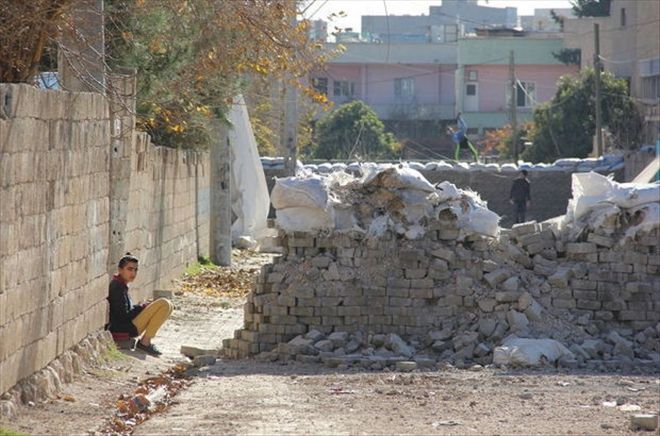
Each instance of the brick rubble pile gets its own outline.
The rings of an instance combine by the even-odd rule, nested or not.
[[[411,236],[408,208],[420,208],[420,196],[412,204],[406,201],[405,187],[382,182],[388,177],[377,174],[369,180],[381,180],[375,186],[354,181],[333,192],[352,213],[355,225],[347,229],[330,228],[280,231],[284,254],[262,269],[245,306],[245,326],[223,344],[227,357],[259,356],[263,358],[325,363],[330,366],[353,365],[374,369],[390,366],[406,370],[447,362],[466,367],[473,364],[551,362],[565,366],[604,369],[637,367],[654,370],[660,369],[660,259],[660,220],[653,214],[657,207],[620,207],[603,219],[603,204],[593,204],[579,215],[543,223],[528,222],[490,236],[466,229],[467,216],[481,206],[472,199],[463,208],[457,199],[476,198],[459,190],[449,198],[442,197],[447,185],[425,197],[432,206],[416,217],[417,231]],[[388,225],[376,232],[368,230],[385,215]]]

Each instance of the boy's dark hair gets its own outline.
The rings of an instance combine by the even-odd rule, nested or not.
[[[133,256],[130,252],[128,252],[119,260],[118,265],[119,268],[123,268],[127,263],[137,263],[139,262],[137,257]]]
[[[528,173],[528,171],[524,169],[520,171],[522,172],[521,173],[526,177],[527,177]]]

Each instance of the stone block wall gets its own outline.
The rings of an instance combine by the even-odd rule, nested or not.
[[[114,245],[117,252],[133,251],[144,260],[135,290],[137,300],[148,297],[155,288],[165,286],[199,255],[208,254],[208,154],[164,149],[150,144],[147,136],[135,134],[130,125],[128,139],[116,140],[116,116],[106,98],[100,94],[42,91],[27,85],[2,85],[0,89],[0,375],[0,393],[46,365],[106,322],[108,281],[117,261],[109,248]],[[111,223],[120,212],[125,215],[119,226]]]
[[[284,254],[272,264],[264,267],[245,306],[245,325],[223,344],[229,357],[243,357],[271,350],[299,335],[315,330],[327,334],[333,332],[394,333],[408,338],[423,337],[432,331],[463,326],[457,330],[460,334],[480,328],[480,320],[494,327],[483,339],[492,345],[508,334],[533,326],[545,335],[557,338],[596,335],[616,326],[637,332],[656,325],[660,319],[660,265],[659,228],[623,245],[617,238],[591,233],[585,242],[565,242],[546,226],[530,223],[515,228],[498,240],[472,238],[462,242],[456,240],[458,232],[451,219],[444,221],[441,216],[439,221],[430,223],[426,237],[413,241],[399,238],[389,233],[379,238],[368,238],[362,233],[315,234],[296,232],[281,235]],[[572,327],[567,330],[560,327],[563,321]],[[652,351],[658,344],[652,343],[648,348]]]
[[[207,255],[209,246],[209,169],[208,154],[202,154],[191,151],[152,146],[148,134],[137,134],[132,159],[127,205],[128,213],[126,226],[123,232],[124,252],[129,251],[140,258],[140,272],[131,292],[139,298],[148,298],[154,289],[167,288],[173,279],[177,278],[187,266],[201,255]]]
[[[87,334],[103,325],[106,314],[108,236],[109,232],[108,155],[110,144],[110,113],[102,94],[46,92],[24,85],[0,85],[0,169],[0,375],[0,392],[4,392],[19,380],[44,367],[57,356],[83,339]]]

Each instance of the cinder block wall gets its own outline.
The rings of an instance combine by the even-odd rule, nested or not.
[[[178,277],[186,266],[202,255],[207,255],[209,247],[209,169],[208,154],[201,154],[191,151],[152,146],[148,134],[137,134],[132,158],[129,193],[127,203],[128,212],[126,227],[124,231],[124,248],[140,258],[140,271],[136,282],[132,285],[134,298],[148,298],[154,289],[169,287],[172,280]]]
[[[5,392],[21,379],[46,366],[49,362],[105,323],[107,310],[106,301],[109,267],[117,261],[109,258],[109,248],[113,237],[110,224],[112,196],[117,187],[110,173],[113,155],[112,117],[107,100],[101,94],[42,91],[27,85],[0,84],[0,393]],[[153,147],[143,136],[134,142],[143,146],[124,149],[127,158],[119,161],[130,188],[127,200],[118,203],[117,209],[127,208],[125,248],[144,258],[143,270],[136,285],[136,298],[145,298],[155,287],[164,286],[200,254],[208,252],[208,205],[201,204],[208,201],[208,155]]]
[[[511,310],[524,311],[533,302],[554,315],[586,316],[597,330],[612,325],[640,331],[660,321],[660,256],[658,252],[659,228],[622,245],[613,238],[592,233],[586,242],[564,244],[548,229],[492,240],[476,238],[461,243],[456,240],[458,232],[455,222],[431,221],[425,238],[412,241],[398,238],[389,232],[379,238],[370,238],[361,233],[319,233],[294,232],[281,235],[285,254],[264,267],[244,305],[244,328],[235,332],[235,338],[223,341],[226,356],[243,357],[274,349],[277,345],[314,329],[327,333],[339,331],[374,333],[394,333],[404,336],[425,336],[429,331],[441,329],[447,319],[470,312],[474,317],[490,317],[503,321]],[[504,289],[502,282],[516,276],[521,284],[515,291]],[[521,308],[523,294],[528,304]]]

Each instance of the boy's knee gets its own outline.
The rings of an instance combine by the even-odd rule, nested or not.
[[[159,298],[152,302],[152,304],[153,304],[160,308],[169,309],[167,310],[172,311],[174,306],[173,305],[170,300],[169,300],[165,298]]]

